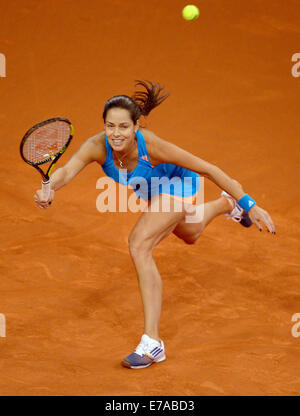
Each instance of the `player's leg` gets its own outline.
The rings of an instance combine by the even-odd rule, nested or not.
[[[187,222],[185,217],[183,218],[173,231],[175,235],[189,244],[195,243],[209,223],[215,218],[220,215],[228,213],[232,211],[232,205],[228,199],[224,197],[221,197],[216,200],[208,202],[204,204],[203,215],[201,213],[201,218],[199,218],[199,222]]]
[[[149,204],[148,208],[140,217],[133,229],[129,237],[129,243],[130,253],[136,269],[143,304],[144,314],[144,333],[140,343],[133,353],[124,358],[122,363],[125,367],[134,368],[142,368],[147,367],[154,362],[159,362],[165,359],[165,351],[163,342],[159,336],[159,324],[161,312],[162,296],[162,288],[161,277],[153,257],[153,249],[159,242],[170,234],[186,214],[183,212],[176,212],[171,209],[170,212],[156,212],[151,209],[157,200],[161,201],[162,195],[154,197]]]
[[[193,243],[199,236],[203,230],[213,218],[224,213],[229,212],[232,208],[227,198],[222,197],[217,200],[206,203],[204,209],[204,217],[200,223],[185,223],[186,212],[180,209],[181,205],[177,200],[171,200],[170,212],[156,212],[154,207],[158,208],[157,201],[161,206],[165,196],[160,194],[151,200],[147,209],[140,217],[129,236],[129,247],[131,256],[137,272],[144,310],[144,331],[149,337],[159,340],[159,323],[161,311],[161,278],[152,254],[155,247],[159,242],[173,232],[176,235],[189,243]]]
[[[176,212],[171,208],[170,212],[155,212],[152,209],[157,200],[161,201],[163,197],[159,194],[150,202],[147,210],[141,214],[129,237],[129,247],[131,256],[137,272],[144,310],[144,331],[149,337],[159,340],[159,324],[161,309],[161,294],[162,290],[161,283],[161,278],[154,259],[153,258],[153,249],[160,241],[168,236],[185,216],[185,212]]]
[[[194,222],[187,222],[185,217],[176,227],[173,232],[175,235],[184,241],[189,244],[194,244],[200,236],[209,223],[215,218],[220,215],[224,214],[235,213],[237,208],[235,208],[235,203],[232,197],[225,193],[227,196],[222,195],[221,197],[216,200],[205,203],[203,209],[203,213],[201,209],[200,211],[198,221]],[[250,226],[251,221],[245,217],[241,223],[241,224],[246,227]],[[234,180],[241,188],[242,186],[238,181]]]

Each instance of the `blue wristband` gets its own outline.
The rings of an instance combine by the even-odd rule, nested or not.
[[[247,212],[257,203],[247,194],[246,194],[237,202],[240,207],[246,212]]]

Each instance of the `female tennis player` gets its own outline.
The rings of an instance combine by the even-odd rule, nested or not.
[[[40,189],[36,192],[34,198],[40,208],[48,208],[53,200],[55,191],[66,185],[86,166],[92,162],[96,162],[101,165],[104,172],[116,181],[133,187],[138,197],[147,201],[146,206],[132,230],[129,237],[129,251],[137,273],[144,311],[144,333],[135,351],[123,359],[122,363],[125,367],[137,369],[147,367],[156,362],[160,362],[166,359],[164,343],[160,338],[159,329],[162,301],[162,290],[161,277],[152,254],[153,250],[158,243],[172,233],[188,244],[195,243],[206,227],[213,219],[222,214],[245,226],[250,226],[253,222],[261,232],[263,223],[269,232],[275,234],[275,227],[269,214],[255,203],[238,182],[230,177],[218,167],[159,137],[153,132],[140,126],[140,118],[147,115],[167,98],[168,94],[162,95],[163,87],[158,83],[137,81],[136,85],[143,87],[144,91],[136,91],[132,97],[124,95],[114,96],[106,102],[103,113],[104,131],[88,139],[63,167],[55,171],[51,177],[51,195],[46,201]],[[191,213],[192,202],[199,192],[200,176],[206,177],[223,190],[219,198],[204,204],[204,212],[200,221],[186,222],[187,215]],[[157,203],[161,207],[165,196],[171,196],[172,202],[167,213],[157,209]],[[167,190],[158,184],[161,178],[169,179],[173,184]],[[190,204],[185,204],[180,211],[176,205],[181,200],[188,198]]]

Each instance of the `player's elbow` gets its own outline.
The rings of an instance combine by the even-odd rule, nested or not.
[[[62,170],[62,172],[63,184],[66,185],[76,176],[77,172],[75,170],[70,167],[66,166],[65,166],[61,168]]]
[[[57,190],[63,186],[67,183],[67,173],[64,167],[62,167],[58,169],[50,176],[51,187],[53,190]]]
[[[86,161],[84,161],[79,158],[75,155],[70,161],[69,163],[68,163],[62,168],[64,172],[64,180],[65,184],[68,184],[84,167],[89,163]]]
[[[210,163],[206,163],[202,170],[201,175],[208,179],[213,181],[216,175],[216,170],[217,172],[218,168],[217,166]]]

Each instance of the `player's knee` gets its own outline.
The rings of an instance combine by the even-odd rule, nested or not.
[[[145,258],[147,256],[152,254],[152,248],[147,241],[140,238],[140,237],[133,234],[129,236],[128,241],[129,248],[130,254],[133,259],[133,260],[141,258]]]
[[[186,238],[183,240],[186,244],[191,245],[195,244],[197,240],[195,239],[190,238]]]
[[[185,235],[182,239],[186,244],[190,245],[195,244],[199,237],[200,237],[201,233],[202,232],[198,232],[198,233],[191,234],[189,235]]]
[[[197,240],[198,239],[196,239],[192,237],[187,237],[183,238],[183,240],[186,244],[191,245],[195,244]]]

